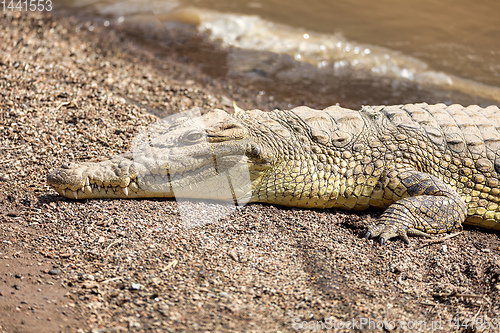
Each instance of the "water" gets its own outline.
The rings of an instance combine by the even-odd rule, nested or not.
[[[265,86],[275,85],[276,81],[301,83],[322,93],[356,88],[360,80],[373,88],[367,90],[367,94],[374,94],[381,85],[386,89],[392,89],[399,96],[415,89],[449,91],[444,100],[452,102],[456,93],[499,103],[500,96],[500,2],[495,0],[479,0],[474,2],[463,0],[421,0],[417,1],[383,0],[376,1],[366,0],[277,0],[255,1],[231,0],[148,0],[144,1],[122,0],[56,0],[56,6],[68,6],[79,12],[85,11],[125,25],[130,22],[149,22],[153,20],[162,24],[174,21],[194,24],[199,31],[208,33],[214,41],[243,50],[232,54],[227,58],[230,71]],[[292,57],[297,63],[297,69],[289,70],[291,65],[282,59],[278,60],[269,55],[268,51]],[[410,92],[415,95],[413,99],[425,99],[426,93]],[[277,67],[288,67],[284,71]]]

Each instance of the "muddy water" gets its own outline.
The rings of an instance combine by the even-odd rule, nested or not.
[[[366,86],[366,95],[392,89],[396,97],[407,94],[414,95],[411,100],[425,99],[432,91],[445,91],[441,101],[448,102],[462,101],[461,94],[498,103],[500,98],[500,0],[479,0],[474,2],[463,0],[427,0],[411,1],[389,0],[268,0],[264,1],[230,0],[148,0],[144,1],[124,0],[57,0],[55,5],[71,7],[79,12],[84,11],[108,18],[112,22],[122,25],[140,20],[146,23],[152,20],[165,24],[174,21],[195,24],[198,30],[209,34],[214,41],[243,50],[228,57],[230,71],[264,85],[276,85],[275,81],[294,82],[325,92],[343,90],[338,98],[349,94],[348,90]],[[292,66],[289,61],[270,57],[268,53],[286,55],[298,63]],[[438,95],[429,99],[440,100]]]
[[[270,0],[251,2],[244,0],[183,0],[183,3],[224,12],[229,11],[246,14],[254,14],[271,21],[302,29],[303,33],[320,32],[330,34],[341,33],[347,40],[387,47],[424,61],[432,69],[500,87],[500,1],[494,0],[471,1],[467,0],[426,0],[412,1],[390,0]]]

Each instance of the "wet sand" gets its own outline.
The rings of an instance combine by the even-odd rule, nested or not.
[[[424,332],[440,326],[436,331],[450,331],[457,320],[482,320],[490,325],[500,325],[500,240],[498,234],[485,230],[467,229],[457,236],[436,244],[413,238],[410,246],[394,240],[381,247],[360,237],[367,225],[374,222],[379,212],[352,213],[284,208],[257,204],[248,205],[238,212],[213,224],[188,229],[183,227],[176,202],[171,200],[102,200],[74,201],[61,198],[45,184],[46,173],[65,161],[82,161],[109,156],[130,149],[134,136],[155,119],[150,113],[165,115],[197,106],[206,109],[216,107],[229,110],[233,99],[243,108],[286,108],[288,104],[299,103],[295,98],[259,94],[259,89],[244,88],[223,73],[213,76],[176,51],[155,53],[121,32],[85,29],[90,23],[81,19],[32,14],[4,13],[0,29],[0,194],[0,332],[108,332],[123,331],[184,332],[207,331],[286,332],[348,323],[359,326],[369,320],[374,324],[417,325],[415,331]],[[312,97],[308,105],[318,107],[323,106]],[[194,46],[191,55],[203,57]],[[212,55],[224,53],[214,49]]]

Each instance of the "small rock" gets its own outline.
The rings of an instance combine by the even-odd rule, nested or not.
[[[177,320],[181,320],[182,316],[179,312],[170,312],[170,316],[169,316],[171,320],[175,321]]]
[[[130,285],[130,289],[133,290],[140,290],[142,286],[141,284],[137,283],[133,283]]]
[[[94,281],[95,279],[95,277],[91,274],[82,274],[80,275],[79,273],[79,279],[85,281]]]
[[[221,96],[220,100],[221,104],[222,104],[227,107],[232,107],[232,100],[226,96]]]
[[[152,278],[152,282],[156,285],[159,285],[162,281],[162,279],[157,277],[153,277],[155,278]]]
[[[10,217],[17,217],[19,214],[19,212],[15,210],[9,210],[6,215]]]
[[[18,273],[19,274],[15,274],[15,277],[21,279],[22,277],[22,275]]]
[[[158,311],[163,315],[166,317],[170,316],[169,315],[169,306],[167,305],[168,304],[162,303],[158,305]]]
[[[141,328],[141,324],[139,322],[135,321],[130,321],[129,324],[129,328],[141,329],[139,328]]]
[[[10,176],[6,174],[1,174],[0,177],[0,181],[8,181],[10,180]]]
[[[48,274],[53,275],[57,275],[62,272],[61,271],[60,269],[52,269],[50,270],[49,270]]]
[[[87,289],[88,289],[98,288],[100,286],[95,282],[91,281],[89,282],[85,282],[82,284],[82,288]]]

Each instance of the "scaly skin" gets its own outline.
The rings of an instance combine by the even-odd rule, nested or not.
[[[411,105],[364,107],[358,112],[335,106],[322,110],[299,107],[289,111],[238,111],[234,116],[216,109],[201,117],[179,121],[133,152],[98,163],[65,164],[48,175],[48,183],[67,199],[173,197],[175,192],[194,197],[233,200],[244,196],[252,202],[263,202],[286,206],[316,208],[335,208],[362,210],[372,207],[385,209],[376,226],[368,228],[366,237],[379,237],[381,242],[399,236],[408,243],[408,236],[427,236],[456,229],[464,223],[500,231],[500,109],[494,105],[483,109],[477,106],[415,104]],[[231,191],[217,191],[221,181],[207,180],[232,168]],[[242,175],[247,170],[248,187]],[[197,185],[205,179],[204,185]]]

